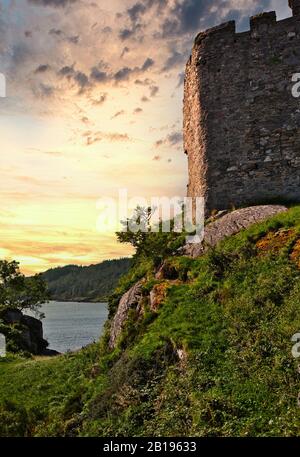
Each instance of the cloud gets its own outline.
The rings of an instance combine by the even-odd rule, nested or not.
[[[66,38],[67,41],[74,44],[78,44],[79,42],[80,36],[78,35],[74,36],[71,36]]]
[[[30,153],[44,154],[55,157],[61,156],[63,155],[62,152],[59,151],[43,150],[36,148],[29,148],[26,150]]]
[[[123,110],[121,110],[117,112],[110,118],[113,119],[114,119],[120,116],[125,114],[125,111]]]
[[[42,64],[41,66],[40,64],[37,68],[36,67],[35,74],[44,73],[51,69],[50,65],[46,64]]]
[[[147,58],[144,63],[141,69],[141,71],[145,72],[146,71],[150,68],[155,64],[154,60],[150,58]]]
[[[119,35],[120,39],[123,41],[127,40],[131,38],[137,38],[136,35],[146,29],[147,29],[147,23],[149,20],[149,14],[155,14],[157,18],[162,14],[163,10],[168,6],[169,0],[145,0],[137,2],[127,9],[124,14],[117,14],[117,18],[120,19],[124,16],[128,18],[131,24],[120,30]],[[140,33],[139,39],[143,42],[144,35]],[[152,13],[149,11],[152,10]]]
[[[143,2],[140,1],[134,4],[132,7],[128,8],[126,12],[129,18],[133,24],[135,24],[142,19],[143,15],[144,17],[148,11],[154,7],[156,7],[157,11],[160,12],[167,6],[168,2],[168,0],[143,0]]]
[[[164,145],[169,146],[176,146],[182,144],[183,139],[183,135],[181,131],[169,133],[165,138],[159,139],[161,140],[156,141],[155,146],[156,148],[160,147]]]
[[[126,54],[130,52],[130,51],[129,47],[125,46],[123,49],[123,50],[120,57],[123,58]]]
[[[185,72],[182,72],[178,74],[178,83],[176,87],[178,88],[184,84],[185,76]]]
[[[128,66],[121,68],[115,72],[107,71],[109,67],[105,62],[101,62],[91,68],[89,75],[82,71],[76,70],[75,65],[67,65],[63,67],[58,71],[58,75],[74,82],[78,85],[81,93],[88,87],[92,88],[95,84],[102,84],[111,82],[116,83],[127,81],[133,76],[145,73],[150,70],[155,63],[149,56],[140,67],[128,67]]]
[[[210,15],[215,13],[212,12],[212,8],[215,4],[209,0],[186,0],[180,3],[177,1],[172,11],[174,17],[177,22],[177,30],[183,33],[190,32],[196,30],[199,26],[200,22],[200,18],[207,14]]]
[[[77,2],[79,0],[26,0],[28,1],[28,3],[39,6],[61,7],[63,8],[71,4],[73,4]]]
[[[99,70],[97,67],[93,67],[91,70],[90,76],[92,80],[96,81],[97,82],[101,82],[99,83],[105,82],[109,79],[109,75],[104,71]]]
[[[197,0],[198,5],[205,4],[206,11],[201,15],[194,0],[170,0],[165,2],[157,0],[126,0],[107,3],[94,0],[71,2],[58,2],[29,2],[25,0],[3,0],[1,4],[0,27],[0,48],[2,71],[7,73],[11,95],[8,99],[15,121],[20,113],[30,114],[35,122],[14,123],[18,137],[29,131],[22,142],[24,151],[16,151],[18,161],[13,165],[14,149],[13,128],[8,130],[2,149],[7,151],[4,164],[13,164],[3,185],[12,195],[3,194],[2,207],[14,205],[26,208],[26,214],[34,225],[35,215],[31,207],[32,201],[46,208],[53,198],[55,211],[62,205],[64,211],[61,218],[54,215],[58,225],[64,224],[64,212],[75,205],[84,216],[87,205],[92,208],[96,192],[110,192],[117,182],[125,179],[124,186],[140,186],[140,193],[152,194],[159,187],[162,194],[169,191],[176,195],[177,189],[185,186],[184,155],[176,151],[181,147],[182,136],[180,131],[182,88],[186,49],[191,50],[193,38],[202,30],[235,17],[239,27],[246,27],[249,15],[264,9],[269,2],[250,0]],[[35,253],[23,246],[18,250],[19,243],[10,243],[11,252],[17,252],[21,255],[52,255],[50,261],[65,263],[70,257],[64,254],[60,257],[60,241],[65,235],[56,234],[50,237],[45,232],[44,227],[37,227],[33,246]],[[14,175],[27,175],[39,179],[45,170],[44,184],[40,186],[12,179]],[[74,239],[74,262],[78,257],[78,242],[94,235],[87,229],[84,237]],[[6,233],[13,233],[14,240],[23,240],[15,230],[17,219],[13,218]],[[160,168],[161,175],[146,179],[149,167]],[[111,116],[124,107],[126,115],[109,122]],[[88,257],[90,263],[98,254],[95,241]],[[26,149],[34,144],[44,151],[29,154]],[[38,245],[42,232],[44,240],[55,240],[47,246]],[[7,116],[8,127],[10,114],[3,103],[1,115]],[[77,180],[82,180],[85,196],[76,187]],[[143,140],[136,139],[144,119]],[[108,61],[108,67],[99,64],[100,55]],[[50,179],[59,179],[58,185],[47,185]],[[19,233],[24,229],[22,208]],[[122,164],[126,160],[126,176],[122,175]],[[43,215],[38,211],[36,222],[41,223]],[[173,154],[177,157],[173,167],[169,162]],[[84,116],[90,118],[90,124],[81,123]],[[109,253],[100,239],[103,255]],[[70,235],[76,225],[70,219]],[[2,230],[2,240],[11,239]],[[52,66],[43,74],[42,65]],[[43,134],[35,138],[37,127]],[[101,8],[96,9],[90,5],[96,2]],[[146,58],[156,60],[153,66]],[[78,222],[83,225],[88,216]],[[61,121],[65,127],[59,131]],[[117,73],[121,83],[114,78]],[[32,239],[25,231],[25,238]],[[140,171],[146,163],[146,171]],[[116,19],[118,9],[122,12]],[[69,179],[63,180],[65,174]]]
[[[119,36],[122,41],[124,41],[128,39],[132,36],[134,35],[134,30],[126,29],[122,29],[121,31],[120,29]]]
[[[149,10],[154,4],[162,3],[155,0],[143,0],[143,2],[137,2],[131,7],[126,10],[126,14],[130,21],[131,25],[120,30],[119,34],[120,40],[124,41],[136,36],[136,34],[142,31],[146,26],[139,22],[142,18]],[[162,2],[166,3],[165,0]]]
[[[137,79],[136,79],[134,83],[137,85],[144,86],[148,86],[154,83],[153,82],[151,79],[147,78],[143,80]]]
[[[180,2],[176,0],[174,4],[170,9],[169,14],[162,24],[161,28],[162,30],[162,38],[174,37],[178,34],[190,34],[198,30],[203,27],[208,27],[212,25],[212,23],[217,22],[217,18],[221,16],[223,7],[228,4],[228,0],[223,0],[217,3],[217,2],[209,0],[184,0]]]
[[[127,28],[121,29],[119,33],[119,38],[122,40],[120,41],[125,41],[133,37],[139,32],[141,31],[142,27],[140,24],[138,24],[131,28]]]
[[[127,13],[133,23],[135,23],[139,20],[140,16],[144,14],[147,10],[147,6],[146,5],[139,2],[135,4],[132,7],[127,10]]]
[[[102,30],[103,33],[105,34],[109,34],[113,32],[112,28],[109,26],[105,26]]]
[[[50,34],[48,35],[60,36],[64,35],[64,32],[62,30],[53,28],[51,29],[50,29],[48,33]]]
[[[83,92],[86,88],[90,86],[90,83],[89,78],[84,72],[75,70],[74,65],[70,66],[65,66],[60,69],[58,73],[59,76],[65,77],[69,80],[71,80],[77,85],[79,89],[79,93],[83,93]]]
[[[141,67],[136,67],[132,68],[128,67],[124,67],[119,70],[115,73],[113,77],[116,82],[119,82],[128,80],[130,76],[140,74],[138,73],[143,73],[149,70],[155,63],[153,59],[149,58],[147,58]]]
[[[155,85],[151,85],[153,86],[150,86],[150,95],[151,97],[155,97],[158,93],[159,91],[159,87]]]
[[[59,71],[59,74],[63,76],[69,76],[67,77],[71,76],[75,73],[74,68],[74,66],[66,66],[62,67]]]
[[[101,131],[95,132],[87,131],[82,134],[82,136],[84,139],[87,146],[89,146],[101,141],[116,142],[125,142],[134,141],[130,138],[128,134],[124,133],[110,132],[99,132]]]
[[[69,36],[62,30],[53,28],[49,30],[48,34],[53,37],[69,43],[77,45],[78,44],[80,40],[80,36],[77,34],[78,35],[73,35]]]
[[[117,81],[121,81],[128,80],[129,77],[135,70],[128,67],[123,67],[123,68],[116,72],[114,76],[114,79]]]
[[[112,142],[119,142],[128,141],[132,141],[128,134],[118,133],[105,133],[104,135],[103,133],[103,138],[108,140]]]
[[[220,0],[216,1],[206,0],[184,0],[174,2],[169,6],[169,10],[161,24],[161,33],[156,34],[159,37],[166,38],[175,37],[179,35],[192,34],[198,31],[208,28],[221,22],[224,22],[230,19],[235,19],[241,24],[246,15],[248,21],[248,15],[262,11],[270,6],[271,0],[252,0],[254,1],[243,0],[238,3],[240,10],[235,9],[236,2],[233,0]]]
[[[99,98],[92,100],[92,104],[95,105],[101,105],[107,100],[108,96],[108,94],[107,93],[103,93],[101,94],[100,94]]]
[[[187,54],[189,53],[184,54],[177,52],[179,51],[173,50],[171,54],[167,59],[164,64],[162,71],[166,72],[167,71],[171,70],[176,67],[181,66],[184,64],[187,59]]]
[[[41,83],[39,84],[33,88],[33,92],[36,98],[40,98],[41,99],[45,98],[49,98],[53,96],[55,92],[55,88],[52,86],[47,84]]]
[[[179,132],[174,132],[169,135],[168,134],[167,141],[170,143],[168,144],[174,145],[178,144],[182,142],[183,138],[182,132],[181,131]]]
[[[17,43],[12,46],[12,51],[10,57],[10,62],[13,67],[22,66],[24,66],[27,60],[31,58],[31,54],[30,49],[27,44],[20,42]]]
[[[89,84],[89,79],[86,74],[80,71],[77,71],[74,76],[74,80],[78,85],[80,89],[80,90],[84,90]]]

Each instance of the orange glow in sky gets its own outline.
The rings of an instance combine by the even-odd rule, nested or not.
[[[119,188],[127,188],[129,197],[173,196],[186,194],[187,166],[182,144],[182,108],[184,67],[195,36],[200,30],[224,21],[232,13],[242,25],[243,19],[261,8],[260,2],[245,0],[189,2],[185,0],[122,0],[83,2],[79,0],[65,0],[60,3],[40,0],[2,0],[0,8],[0,72],[7,77],[7,98],[0,98],[1,183],[0,228],[1,239],[0,258],[20,261],[22,271],[28,274],[44,271],[49,268],[69,264],[86,265],[133,254],[130,247],[118,244],[112,231],[97,231],[97,201],[102,197],[117,198]],[[279,6],[279,2],[273,0],[273,6]],[[290,14],[285,10],[281,10],[282,15]]]

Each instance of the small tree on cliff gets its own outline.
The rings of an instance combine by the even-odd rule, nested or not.
[[[17,309],[21,311],[27,309],[37,312],[42,303],[45,303],[49,298],[45,281],[42,279],[41,275],[35,275],[34,277],[26,278],[20,271],[18,262],[0,261],[0,312],[10,309]]]
[[[117,238],[120,243],[129,243],[134,247],[136,252],[135,255],[136,258],[144,257],[152,259],[155,266],[159,265],[162,261],[162,260],[171,255],[182,245],[185,235],[182,233],[176,233],[174,230],[174,219],[170,224],[170,232],[162,232],[162,222],[159,223],[157,231],[151,231],[151,220],[154,209],[150,207],[147,208],[137,207],[134,212],[133,217],[121,222],[124,227],[124,231],[116,232]]]

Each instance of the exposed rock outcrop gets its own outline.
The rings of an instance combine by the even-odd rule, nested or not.
[[[234,235],[256,223],[261,222],[279,213],[287,211],[287,207],[280,205],[260,205],[241,209],[231,212],[221,212],[209,221],[205,228],[204,241],[201,243],[186,245],[178,251],[178,255],[186,255],[194,258],[203,255],[208,249],[217,245],[217,243],[230,236]],[[121,298],[111,326],[109,345],[110,349],[114,348],[128,317],[129,309],[136,309],[137,311],[141,308],[142,298],[142,289],[143,279],[129,289]],[[151,312],[156,313],[162,303],[166,299],[168,289],[174,284],[179,284],[183,278],[178,278],[178,272],[172,263],[167,260],[160,266],[155,275],[155,279],[162,282],[155,284],[149,294],[148,298]]]
[[[158,309],[160,305],[166,297],[167,292],[169,285],[166,281],[162,283],[156,284],[153,288],[150,293],[150,310],[153,312],[157,312]]]
[[[121,299],[119,303],[117,311],[112,322],[111,330],[110,335],[109,346],[112,350],[115,346],[118,338],[123,328],[128,316],[129,310],[133,308],[137,308],[139,304],[142,297],[142,281],[139,281],[124,294]]]
[[[202,243],[190,244],[185,245],[181,252],[181,254],[195,258],[203,254],[211,247],[216,246],[219,242],[228,237],[234,235],[256,223],[261,222],[279,213],[287,211],[286,207],[282,205],[262,205],[260,206],[256,206],[244,208],[225,214],[224,216],[208,224],[205,228],[204,235],[204,239]]]
[[[4,331],[6,335],[8,348],[13,351],[26,351],[35,355],[46,355],[50,356],[59,354],[58,352],[48,349],[48,342],[43,337],[43,326],[41,321],[33,317],[23,314],[20,310],[14,309],[8,309],[1,314],[2,323],[7,327]]]
[[[168,293],[169,288],[173,286],[173,285],[177,285],[181,284],[181,281],[177,279],[178,280],[172,280],[166,279],[164,281],[154,285],[154,286],[150,292],[149,298],[150,304],[150,310],[155,313],[156,313],[163,302],[166,298]]]

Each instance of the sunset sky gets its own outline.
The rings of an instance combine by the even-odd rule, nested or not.
[[[184,67],[192,46],[193,39],[199,31],[230,19],[236,19],[239,31],[249,28],[248,17],[264,10],[276,9],[279,19],[291,15],[286,0],[139,0],[0,0],[0,73],[5,74],[7,81],[7,99],[0,98],[0,160],[1,182],[0,223],[1,237],[0,258],[19,260],[23,272],[29,274],[72,263],[86,265],[131,254],[130,248],[117,243],[113,232],[97,230],[96,224],[99,213],[95,203],[102,197],[118,198],[118,188],[127,188],[129,196],[163,196],[186,195],[187,164],[182,145],[182,108]]]

